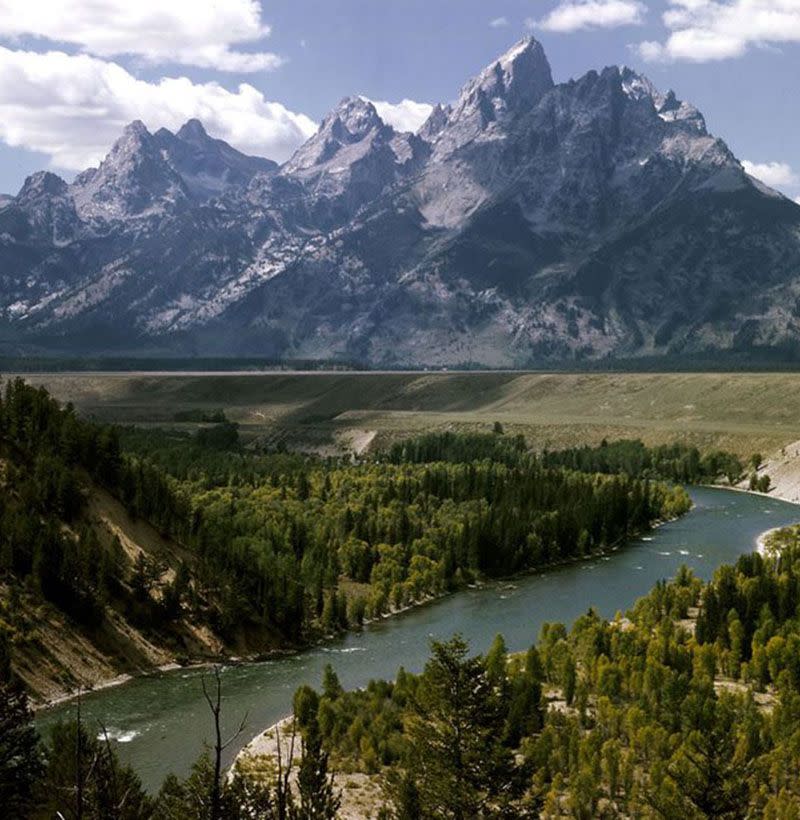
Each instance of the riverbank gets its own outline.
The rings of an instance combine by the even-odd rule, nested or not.
[[[518,590],[515,582],[520,583],[531,577],[543,577],[552,571],[608,559],[637,540],[651,540],[647,535],[670,523],[679,520],[681,515],[667,519],[657,519],[647,530],[633,534],[625,539],[583,556],[555,561],[502,578],[482,579],[462,589],[444,593],[440,595],[428,596],[399,608],[395,608],[376,618],[365,620],[364,625],[375,624],[441,601],[446,598],[467,590],[486,590],[492,587],[506,593]],[[279,748],[283,760],[288,760],[290,740],[287,733],[294,717],[290,714],[260,731],[237,753],[228,770],[228,777],[232,776],[236,766],[247,765],[247,761],[260,757],[277,758]],[[358,815],[342,814],[343,817],[362,817]]]
[[[768,543],[771,537],[774,534],[784,528],[780,527],[776,527],[765,531],[765,532],[758,536],[757,541],[757,552],[763,556],[767,556],[769,549]]]
[[[183,668],[200,668],[209,664],[194,664],[183,666],[175,661],[158,666],[151,670],[146,670],[139,674],[124,673],[108,679],[101,680],[96,684],[50,697],[41,701],[30,699],[30,704],[36,713],[62,706],[88,694],[99,692],[120,686],[130,682],[134,679],[162,673],[177,671]]]
[[[284,771],[291,760],[290,785],[296,787],[298,769],[301,753],[301,742],[298,734],[293,731],[294,716],[290,715],[276,722],[260,733],[238,752],[226,775],[230,780],[237,770],[256,780],[270,782],[275,776],[279,760]],[[334,765],[332,769],[334,786],[341,794],[341,804],[336,816],[344,820],[361,820],[376,816],[384,801],[381,775],[372,775],[362,772],[337,772]]]
[[[709,579],[720,564],[735,562],[741,554],[752,551],[758,535],[770,527],[797,522],[797,507],[773,499],[696,487],[689,490],[694,506],[685,517],[657,528],[646,541],[550,571],[530,574],[514,580],[461,591],[436,602],[378,622],[307,651],[256,664],[242,663],[224,668],[224,735],[234,734],[244,715],[248,715],[248,732],[227,750],[223,764],[228,767],[241,747],[292,711],[292,694],[303,684],[319,688],[326,665],[332,664],[345,690],[366,686],[371,679],[393,680],[399,667],[419,673],[430,655],[430,639],[446,639],[459,631],[475,652],[485,652],[499,632],[504,635],[510,652],[526,651],[545,622],[571,624],[591,605],[606,619],[631,606],[660,580],[676,575],[682,565],[689,565],[700,578]],[[142,678],[86,697],[82,704],[83,719],[95,726],[98,720],[126,740],[113,744],[122,761],[136,770],[149,792],[157,792],[169,772],[186,778],[206,742],[213,739],[213,723],[204,700],[198,671],[183,670]],[[36,725],[45,737],[53,725],[72,716],[74,707],[62,706],[37,715]]]
[[[469,589],[475,590],[493,586],[502,587],[506,585],[514,589],[514,583],[530,575],[540,575],[569,566],[606,558],[629,544],[675,519],[656,519],[647,530],[635,533],[603,548],[595,550],[584,555],[550,561],[518,572],[509,576],[494,578],[479,578],[467,585],[433,594],[425,594],[414,600],[399,606],[391,605],[382,614],[364,619],[361,624],[336,633],[318,635],[304,644],[249,656],[229,656],[189,658],[186,662],[180,663],[176,659],[137,671],[100,677],[73,689],[60,691],[45,698],[30,697],[31,706],[37,712],[44,712],[64,705],[86,695],[121,686],[134,680],[157,676],[162,673],[184,670],[190,671],[220,665],[229,666],[267,662],[285,657],[297,656],[315,648],[323,648],[345,635],[356,633],[367,627],[387,621],[436,603],[459,592]]]

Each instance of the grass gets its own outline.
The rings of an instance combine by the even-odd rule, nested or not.
[[[146,425],[156,424],[192,429],[192,423],[173,423],[177,411],[224,409],[228,418],[240,423],[245,438],[332,451],[361,434],[374,431],[377,446],[422,431],[443,429],[484,430],[499,420],[510,433],[523,433],[534,446],[553,448],[581,443],[599,443],[603,438],[640,437],[649,445],[679,440],[704,448],[722,447],[746,457],[755,451],[768,452],[800,439],[800,373],[530,373],[496,372],[488,373],[312,373],[164,375],[120,374],[39,374],[26,376],[32,383],[45,385],[58,398],[72,402],[83,412],[103,420]]]

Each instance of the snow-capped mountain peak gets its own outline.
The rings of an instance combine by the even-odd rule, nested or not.
[[[130,124],[99,167],[80,174],[71,186],[47,173],[31,176],[18,196],[0,208],[0,321],[10,324],[14,338],[33,347],[87,338],[103,350],[332,358],[338,355],[385,365],[453,364],[516,365],[559,360],[796,345],[800,334],[800,208],[749,178],[723,141],[708,134],[700,112],[634,71],[612,66],[554,86],[548,61],[538,41],[526,37],[468,81],[453,106],[437,106],[417,134],[399,133],[382,120],[370,100],[348,96],[324,118],[317,132],[280,168],[267,160],[242,154],[191,119],[177,131],[149,132],[140,121]]]
[[[664,121],[684,123],[702,134],[706,133],[705,121],[701,113],[692,105],[677,99],[674,91],[670,90],[665,94],[661,93],[649,79],[624,65],[619,71],[623,92],[631,99],[637,101],[645,99],[651,101],[656,111]]]

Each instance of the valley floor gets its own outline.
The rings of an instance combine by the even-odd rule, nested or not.
[[[174,421],[180,412],[224,409],[227,417],[239,424],[243,438],[251,442],[326,453],[358,451],[424,432],[451,430],[485,430],[499,420],[508,433],[522,433],[535,447],[553,449],[583,444],[598,444],[604,439],[641,438],[647,446],[681,441],[703,449],[718,448],[733,452],[747,460],[753,452],[771,453],[800,440],[800,373],[545,373],[506,371],[498,372],[349,372],[220,374],[124,373],[24,374],[29,383],[45,386],[54,396],[99,419],[126,424],[168,426],[191,430],[197,425]]]

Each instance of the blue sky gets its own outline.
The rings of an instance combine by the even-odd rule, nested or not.
[[[637,0],[262,0],[170,0],[140,0],[134,8],[125,0],[0,0],[0,191],[16,192],[27,174],[47,166],[68,176],[100,159],[126,121],[140,117],[150,128],[177,127],[191,116],[200,116],[210,132],[247,151],[283,159],[313,131],[315,124],[343,95],[362,94],[376,101],[430,103],[453,100],[463,82],[528,32],[544,44],[557,82],[615,63],[626,63],[648,75],[663,90],[670,88],[704,112],[710,130],[721,138],[766,181],[793,197],[800,196],[800,114],[797,85],[800,74],[800,0],[668,0],[648,3]],[[415,123],[425,111],[408,103],[381,111],[401,123]]]

